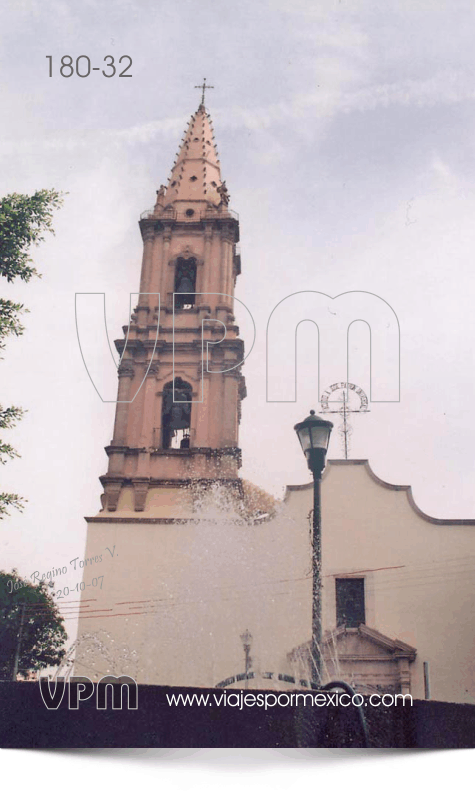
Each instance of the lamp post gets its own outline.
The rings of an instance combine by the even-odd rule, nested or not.
[[[312,586],[312,631],[311,650],[312,680],[321,685],[322,653],[322,609],[321,592],[322,588],[321,571],[321,481],[333,423],[322,419],[312,410],[309,415],[303,422],[297,423],[294,427],[307,460],[307,464],[313,475],[314,489],[312,558],[313,581]]]
[[[250,652],[252,640],[252,635],[247,628],[244,633],[240,635],[241,642],[242,642],[245,655],[245,688],[249,687],[248,686],[248,676],[250,669],[251,661]]]

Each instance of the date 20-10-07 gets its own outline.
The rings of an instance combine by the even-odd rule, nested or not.
[[[99,588],[102,589],[102,586],[104,577],[105,576],[101,575],[93,578],[92,582],[87,584],[83,581],[81,583],[77,583],[75,587],[70,589],[66,585],[63,589],[59,589],[56,593],[57,598],[63,598],[68,596],[73,591],[83,591],[87,587],[97,587],[99,584]]]

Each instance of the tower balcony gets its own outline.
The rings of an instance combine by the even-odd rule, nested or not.
[[[168,208],[164,209],[160,206],[156,206],[143,212],[140,216],[140,220],[169,220],[190,223],[196,223],[204,220],[225,219],[230,218],[239,222],[239,214],[225,206],[215,207],[209,207],[204,210],[191,207],[184,209]]]

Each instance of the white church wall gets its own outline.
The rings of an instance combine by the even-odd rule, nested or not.
[[[102,558],[103,588],[90,608],[107,612],[80,619],[79,634],[98,634],[106,648],[117,644],[127,651],[117,658],[126,669],[115,673],[129,673],[145,683],[208,686],[244,672],[244,654],[240,635],[247,629],[252,634],[251,667],[258,679],[265,672],[292,674],[287,657],[291,650],[311,639],[311,587],[309,513],[312,506],[312,486],[291,488],[275,519],[251,527],[223,511],[201,517],[200,521],[170,524],[112,519],[89,523],[86,557],[92,557],[100,550],[116,547],[114,557]],[[322,493],[324,630],[336,627],[335,577],[354,574],[365,579],[366,624],[391,638],[400,640],[418,649],[416,660],[411,665],[411,692],[415,697],[424,698],[423,662],[429,662],[431,697],[438,700],[473,701],[475,680],[473,657],[475,618],[471,605],[472,568],[475,557],[475,525],[435,524],[419,515],[409,501],[406,491],[384,486],[373,478],[364,462],[331,463],[324,478]],[[107,672],[107,660],[97,647],[84,656],[79,649],[76,673]]]

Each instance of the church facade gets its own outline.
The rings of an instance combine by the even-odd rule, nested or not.
[[[475,615],[473,609],[473,563],[475,551],[475,519],[440,519],[426,515],[415,503],[410,487],[386,483],[375,474],[367,460],[340,460],[329,461],[322,481],[322,535],[324,651],[327,679],[344,678],[362,692],[410,692],[414,698],[475,704]],[[312,485],[288,487],[283,512],[295,524],[303,526],[312,508]],[[285,657],[288,665],[305,666],[310,637],[298,645]]]
[[[239,227],[221,171],[210,118],[202,102],[189,122],[168,182],[158,190],[154,207],[140,218],[143,249],[139,299],[123,338],[115,343],[121,356],[115,423],[103,482],[102,511],[87,520],[86,559],[101,557],[102,588],[91,595],[83,589],[74,674],[97,680],[108,673],[128,675],[145,684],[295,689],[309,687],[309,646],[311,627],[311,484],[289,487],[283,503],[265,502],[240,479],[239,420],[246,391],[242,368],[244,353],[234,313],[234,290],[240,270]],[[475,556],[475,520],[437,520],[423,514],[413,502],[410,489],[381,482],[365,461],[329,461],[322,485],[324,679],[345,679],[362,692],[398,692],[450,701],[475,701],[473,586],[469,563]]]

